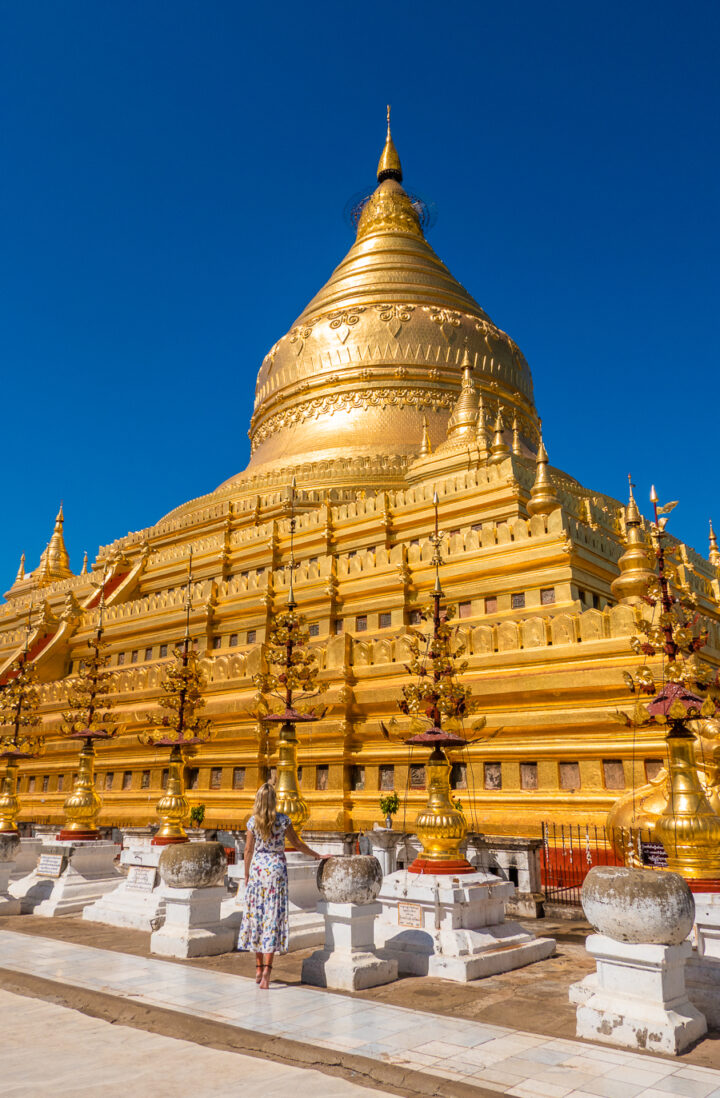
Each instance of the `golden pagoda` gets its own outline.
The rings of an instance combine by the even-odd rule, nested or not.
[[[408,680],[411,633],[433,592],[433,497],[437,491],[446,533],[442,592],[456,609],[457,640],[466,650],[462,683],[481,704],[488,733],[451,761],[451,784],[487,832],[537,835],[544,820],[602,824],[615,800],[655,779],[665,759],[664,736],[655,728],[619,731],[614,714],[627,701],[622,677],[648,574],[648,523],[632,500],[628,508],[550,465],[534,400],[531,372],[520,349],[448,270],[425,238],[421,205],[404,189],[402,164],[388,127],[374,191],[358,213],[356,239],[331,276],[260,363],[250,428],[250,464],[199,499],[187,501],[152,525],[104,546],[78,575],[72,573],[64,546],[62,510],[38,568],[20,571],[0,607],[0,681],[23,647],[23,624],[31,599],[37,607],[27,653],[36,670],[46,757],[20,765],[21,820],[61,823],[76,758],[61,729],[70,680],[90,652],[98,621],[97,579],[105,572],[103,628],[118,736],[98,748],[96,774],[103,801],[99,825],[147,825],[167,779],[167,751],[142,746],[136,738],[158,712],[164,675],[187,628],[197,643],[207,717],[216,733],[184,762],[183,784],[206,809],[206,827],[241,826],[250,814],[257,784],[278,765],[277,745],[255,713],[256,679],[265,672],[273,613],[287,603],[290,585],[307,621],[308,645],[315,648],[326,709],[296,744],[301,798],[308,804],[310,828],[347,831],[380,823],[378,798],[385,791],[401,793],[409,826],[428,800],[426,765],[408,757],[409,720],[401,716],[391,741],[381,734]],[[710,560],[668,535],[676,560],[674,582],[693,592],[709,625],[706,661],[720,665],[720,592],[716,545]],[[195,579],[191,607],[185,608],[185,581],[191,552]],[[286,505],[293,476],[297,484],[292,518]]]

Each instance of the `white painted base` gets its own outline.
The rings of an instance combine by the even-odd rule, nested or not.
[[[289,896],[289,936],[288,953],[323,945],[325,935],[324,917],[316,910],[321,898],[317,885],[318,861],[296,851],[287,853]],[[236,896],[229,902],[223,905],[223,917],[237,924],[236,939],[240,928],[244,906],[245,879],[238,874],[238,887]]]
[[[304,960],[302,968],[302,981],[310,985],[346,990],[363,990],[397,980],[398,970],[397,961],[380,958],[374,948],[374,922],[382,909],[379,903],[360,904],[319,902],[318,909],[325,922],[325,947]]]
[[[148,842],[124,851],[121,860],[128,867],[129,877],[124,878],[118,886],[85,908],[82,918],[92,922],[150,932],[160,926],[165,917],[165,899],[157,871],[158,863],[163,847],[151,846]],[[155,871],[155,884],[150,892],[137,887],[132,880],[132,866],[139,866]]]
[[[122,877],[113,863],[118,851],[115,844],[101,840],[88,842],[55,840],[44,842],[41,848],[41,854],[62,854],[66,861],[61,875],[57,878],[38,875],[37,868],[28,875],[10,885],[10,894],[21,902],[21,911],[47,917],[79,913],[86,906],[117,886]]]
[[[0,915],[13,915],[20,914],[21,910],[21,906],[19,900],[10,895],[8,889],[14,863],[12,862],[0,863]]]
[[[375,943],[382,956],[397,960],[400,975],[428,975],[460,982],[464,982],[513,970],[553,955],[556,941],[548,938],[536,938],[518,924],[504,921],[504,902],[514,893],[514,886],[492,874],[479,872],[456,877],[412,874],[402,870],[384,878],[378,899],[382,906],[382,914],[375,924]]]
[[[162,927],[152,933],[150,940],[150,952],[163,956],[186,958],[216,955],[233,951],[236,945],[237,929],[222,922],[221,915],[221,905],[226,893],[225,887],[172,889],[162,885],[165,908],[165,921]]]
[[[698,894],[694,895],[695,903],[695,919],[693,936],[696,947],[686,965],[685,976],[688,995],[691,1002],[705,1015],[709,1028],[720,1029],[720,894]]]
[[[20,849],[11,867],[11,881],[16,881],[28,875],[36,866],[42,844],[41,839],[37,838],[23,837],[20,841]]]
[[[369,851],[379,861],[384,877],[393,873],[397,870],[397,849],[401,842],[407,839],[408,835],[398,830],[383,828],[375,828],[366,832],[363,837],[369,847]]]
[[[570,988],[570,1001],[577,1004],[577,1037],[625,1047],[676,1055],[691,1045],[707,1031],[706,1017],[690,1002],[686,991],[684,969],[692,950],[688,941],[676,946],[666,946],[618,942],[597,933],[587,939],[586,948],[596,961],[598,971]]]

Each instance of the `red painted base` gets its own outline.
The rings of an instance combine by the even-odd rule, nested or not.
[[[701,894],[720,893],[720,879],[695,879],[685,878],[691,892]]]
[[[81,831],[67,830],[61,830],[56,836],[57,841],[95,841],[100,839],[100,833],[96,830]]]
[[[151,845],[155,845],[160,846],[180,844],[189,842],[189,838],[161,838],[156,836],[151,841]]]
[[[408,872],[417,874],[448,875],[455,876],[478,872],[466,859],[440,860],[436,861],[418,856],[410,866]]]

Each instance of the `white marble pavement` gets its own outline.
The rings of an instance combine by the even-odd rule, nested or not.
[[[273,984],[269,992],[260,992],[254,980],[161,960],[145,958],[0,930],[0,967],[202,1017],[338,1051],[343,1050],[418,1070],[442,1079],[451,1079],[521,1098],[668,1098],[720,1098],[720,1071],[580,1041],[554,1039],[518,1030],[413,1010],[307,988]]]

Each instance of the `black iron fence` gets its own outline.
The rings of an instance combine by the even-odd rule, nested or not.
[[[558,824],[546,821],[542,826],[542,885],[546,902],[560,905],[579,906],[581,887],[588,872],[596,865],[660,864],[661,853],[655,849],[659,844],[652,843],[650,833],[638,830],[614,829],[588,824]]]

